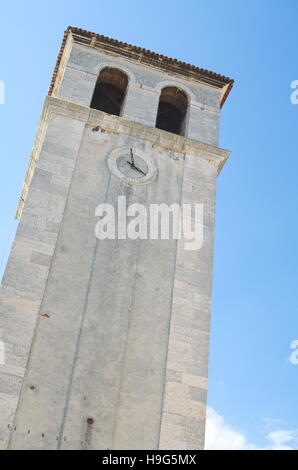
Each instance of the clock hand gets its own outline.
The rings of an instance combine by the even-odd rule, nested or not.
[[[131,147],[130,152],[131,158],[131,162],[127,161],[127,162],[132,168],[141,173],[144,175],[146,175],[146,173],[142,170],[139,168],[135,166],[133,152]]]
[[[139,172],[143,174],[144,175],[146,175],[146,173],[141,169],[135,166],[134,165],[134,169]]]
[[[127,162],[132,168],[141,173],[144,175],[146,175],[146,173],[142,170],[134,165],[135,164],[128,161]]]
[[[131,157],[131,161],[133,168],[135,166],[134,162],[134,158],[132,148],[130,150]]]

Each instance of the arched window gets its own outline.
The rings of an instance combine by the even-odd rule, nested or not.
[[[91,108],[93,108],[111,114],[119,116],[121,112],[123,103],[125,96],[128,83],[127,75],[119,70],[114,68],[106,67],[101,72],[98,78],[91,103]]]
[[[170,86],[163,89],[160,96],[156,125],[157,128],[180,135],[185,135],[186,120],[186,116],[188,105],[188,99],[186,95],[183,91],[176,87]]]

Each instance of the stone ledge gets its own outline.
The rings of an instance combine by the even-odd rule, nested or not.
[[[113,115],[58,98],[52,97],[47,97],[45,103],[45,108],[50,108],[50,112],[63,115],[86,122],[87,125],[96,127],[97,126],[106,131],[117,134],[125,134],[134,137],[152,142],[154,145],[184,154],[190,154],[214,161],[220,171],[230,154],[230,151],[202,142],[165,131],[117,116]]]
[[[44,105],[36,138],[30,158],[27,172],[23,186],[16,213],[16,219],[20,219],[35,168],[41,149],[46,126],[52,115],[59,115],[84,122],[88,126],[97,127],[101,130],[114,134],[122,134],[130,136],[136,139],[151,142],[153,146],[169,150],[186,155],[196,156],[208,161],[215,165],[218,175],[230,155],[230,151],[201,142],[148,126],[117,116],[112,115],[55,97],[47,96]]]

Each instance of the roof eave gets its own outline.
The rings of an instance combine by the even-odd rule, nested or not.
[[[158,68],[190,78],[222,90],[222,95],[220,107],[222,107],[228,96],[232,88],[234,81],[228,77],[198,67],[151,51],[146,49],[135,46],[98,34],[75,27],[69,26],[64,33],[60,51],[58,55],[48,95],[52,94],[67,39],[71,33],[74,41],[90,47],[97,47],[108,51],[112,51],[125,56]]]

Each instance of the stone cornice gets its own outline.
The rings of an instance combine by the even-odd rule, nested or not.
[[[70,37],[73,42],[84,46],[102,50],[110,54],[120,56],[167,72],[184,78],[189,78],[216,88],[221,89],[221,107],[222,107],[230,92],[233,86],[234,80],[228,77],[213,72],[154,52],[101,35],[75,27],[69,26],[64,33],[63,40],[54,71],[49,91],[51,97],[55,85],[67,41]]]
[[[87,126],[96,127],[109,133],[127,135],[138,140],[151,142],[154,146],[170,150],[174,152],[195,156],[211,162],[217,168],[217,174],[219,174],[230,154],[230,151],[201,142],[148,126],[117,116],[112,115],[54,97],[47,96],[45,101],[35,142],[30,158],[27,172],[19,202],[16,214],[16,219],[20,218],[41,148],[46,127],[51,115],[59,115],[84,122]]]

